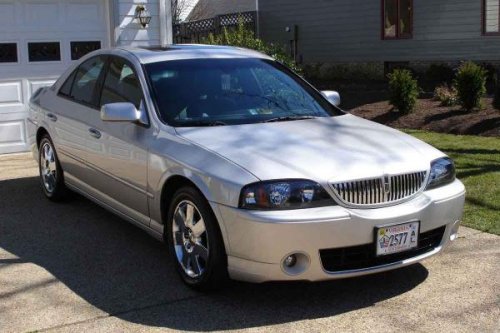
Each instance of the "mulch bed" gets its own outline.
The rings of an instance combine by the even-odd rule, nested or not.
[[[392,111],[392,106],[386,101],[377,102],[358,106],[350,111],[352,114],[396,128],[417,129],[445,133],[465,135],[474,135],[500,137],[500,111],[493,108],[492,103],[492,98],[484,98],[483,103],[485,107],[481,110],[469,112],[462,110],[460,106],[446,107],[440,106],[440,103],[431,99],[419,99],[416,108],[412,113],[405,115]]]

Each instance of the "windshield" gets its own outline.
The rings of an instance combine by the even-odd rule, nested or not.
[[[332,105],[316,91],[301,79],[283,66],[275,62],[261,59],[247,58],[243,59],[196,59],[180,60],[152,63],[145,66],[153,91],[153,97],[156,101],[162,120],[175,127],[196,126],[208,126],[242,124],[276,121],[286,121],[319,117],[328,117],[345,114]]]

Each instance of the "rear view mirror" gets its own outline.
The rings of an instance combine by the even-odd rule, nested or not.
[[[322,91],[323,96],[332,104],[335,106],[339,106],[341,103],[341,99],[339,93],[336,91]]]
[[[137,110],[135,106],[131,103],[125,102],[121,102],[117,103],[112,103],[106,104],[101,107],[101,118],[103,121],[114,122],[138,122],[144,124],[143,118],[144,120],[143,110]]]

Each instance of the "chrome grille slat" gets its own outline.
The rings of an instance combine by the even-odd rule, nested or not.
[[[361,190],[360,184],[355,183],[354,185],[356,188],[356,202],[360,202],[361,198],[360,191],[361,193],[360,188]]]
[[[395,182],[393,182],[395,181],[391,182],[391,192],[389,196],[390,199],[388,200],[391,202],[395,200],[396,189],[395,186]]]
[[[368,180],[367,182],[368,186],[367,195],[367,202],[368,204],[372,204],[372,200],[373,196],[372,194],[373,188],[373,180]]]
[[[376,201],[374,190],[375,190],[375,184],[374,180],[370,180],[368,181],[370,186],[369,185],[368,199],[370,204],[374,204],[372,203]]]
[[[380,186],[383,185],[380,181],[380,179],[376,179],[378,180],[375,180],[375,202],[384,202],[384,198],[383,198],[379,195],[381,194],[380,190]]]
[[[363,185],[362,202],[362,204],[367,204],[368,198],[369,185],[367,181],[364,181],[362,185]]]
[[[427,178],[427,171],[397,175],[354,181],[341,182],[332,184],[333,189],[337,197],[343,202],[350,205],[361,206],[388,204],[388,203],[400,201],[408,198],[420,191],[425,185]],[[389,191],[389,193],[386,193],[386,186]],[[388,184],[384,183],[388,180]]]
[[[410,192],[413,193],[414,191],[414,181],[413,174],[411,174],[410,176],[409,174],[410,182]]]
[[[402,178],[403,180],[402,185],[401,198],[402,198],[406,197],[407,193],[407,179],[406,175],[403,175]]]
[[[383,193],[383,188],[382,190],[383,184],[383,183],[380,179],[376,181],[376,195],[378,199],[379,202],[385,202],[386,200],[385,196]]]

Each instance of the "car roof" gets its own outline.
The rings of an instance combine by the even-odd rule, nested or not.
[[[123,50],[133,54],[142,64],[164,61],[188,59],[233,58],[252,58],[267,59],[271,60],[272,58],[266,55],[253,50],[243,48],[227,46],[201,45],[193,44],[175,44],[164,47],[157,46],[141,47],[118,47],[117,49]]]

